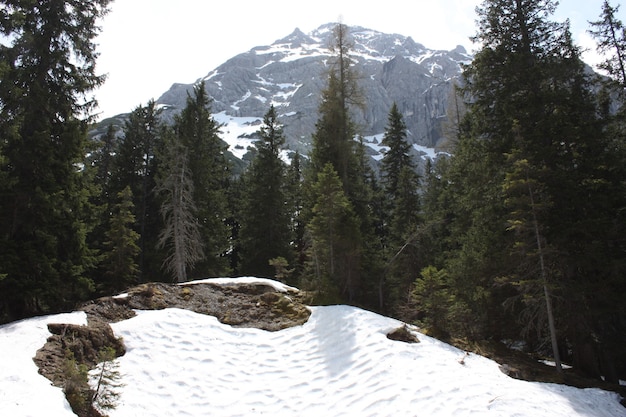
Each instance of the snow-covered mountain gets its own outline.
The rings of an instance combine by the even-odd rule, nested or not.
[[[204,80],[217,120],[225,124],[223,135],[236,155],[240,156],[245,153],[266,111],[272,103],[279,112],[280,121],[284,124],[288,148],[307,153],[317,120],[321,89],[325,87],[327,65],[332,53],[330,49],[334,24],[325,24],[308,34],[298,30],[268,46],[259,46],[233,57],[198,80]],[[451,51],[438,51],[429,49],[410,38],[397,34],[387,34],[360,27],[349,27],[355,68],[360,76],[359,84],[365,96],[365,109],[354,113],[355,122],[359,125],[359,131],[371,145],[373,157],[377,158],[376,144],[386,127],[388,113],[393,102],[397,103],[409,131],[408,140],[418,146],[415,150],[420,153],[424,147],[433,148],[443,139],[442,123],[446,120],[446,110],[453,83],[460,76],[462,63],[471,61],[471,56],[460,46]],[[193,84],[175,84],[156,101],[165,108],[166,117],[182,109]]]
[[[563,385],[531,382],[510,378],[501,372],[497,363],[475,354],[469,354],[409,328],[420,341],[412,344],[388,339],[386,335],[403,323],[351,306],[311,307],[312,314],[303,325],[272,332],[251,328],[237,328],[219,322],[215,317],[175,308],[138,312],[135,317],[111,324],[115,335],[123,338],[127,353],[114,361],[120,376],[116,409],[106,411],[110,417],[137,416],[294,416],[445,416],[588,417],[626,417],[626,409],[620,404],[618,394],[598,389],[579,389]],[[84,311],[67,314],[34,318],[0,326],[0,415],[15,417],[45,416],[68,417],[74,416],[60,390],[38,373],[32,358],[49,336],[47,323],[87,324]],[[209,280],[219,285],[231,285],[240,279]],[[292,289],[277,282],[271,281],[278,292]]]

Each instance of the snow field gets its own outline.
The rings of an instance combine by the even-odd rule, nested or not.
[[[87,325],[86,315],[81,311],[69,314],[62,314],[33,318],[7,324],[0,327],[0,416],[13,417],[75,417],[61,389],[54,387],[48,379],[38,373],[37,367],[33,360],[36,353],[45,343],[50,334],[47,328],[47,323],[64,323],[82,325]]]
[[[272,333],[256,329],[234,328],[219,323],[216,318],[178,309],[140,312],[137,317],[112,325],[116,334],[123,337],[128,350],[126,355],[118,359],[125,384],[118,408],[109,413],[111,417],[130,416],[244,416],[257,415],[280,416],[526,416],[609,416],[613,417],[626,416],[626,409],[620,406],[615,394],[595,389],[583,390],[560,385],[533,383],[511,379],[500,372],[496,363],[473,354],[466,357],[464,352],[421,334],[419,345],[387,340],[386,333],[401,325],[398,321],[348,306],[312,307],[312,316],[305,325]]]
[[[618,394],[597,389],[579,389],[562,385],[529,382],[512,379],[500,372],[497,363],[477,355],[469,354],[417,332],[420,343],[410,344],[387,339],[385,335],[403,324],[398,321],[350,306],[311,307],[312,315],[305,325],[274,332],[223,325],[214,317],[179,309],[137,312],[137,316],[111,325],[116,335],[124,338],[127,353],[116,360],[122,383],[117,409],[108,411],[109,417],[225,416],[317,417],[322,416],[413,416],[462,417],[466,416],[531,417],[626,417],[626,409],[620,405]],[[38,373],[32,358],[48,337],[47,323],[86,324],[85,313],[74,313],[35,318],[0,326],[0,416],[23,417],[74,417],[61,391]],[[269,283],[281,292],[290,289],[281,284],[247,277],[239,281]],[[230,284],[234,279],[207,280],[216,284]]]

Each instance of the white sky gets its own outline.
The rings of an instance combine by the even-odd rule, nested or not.
[[[231,2],[199,0],[114,0],[110,12],[101,23],[102,31],[97,41],[99,45],[98,73],[108,74],[106,83],[96,94],[100,107],[101,116],[106,117],[129,111],[153,98],[157,98],[174,83],[192,83],[232,57],[256,46],[267,45],[290,34],[296,27],[307,33],[326,23],[342,20],[345,24],[365,27],[387,33],[396,33],[411,37],[428,48],[449,50],[460,44],[470,52],[474,49],[468,38],[475,34],[475,8],[481,0],[386,0],[365,7],[363,0],[320,0],[304,3],[291,0],[236,0]],[[593,42],[585,32],[589,29],[588,20],[598,20],[603,0],[561,0],[555,20],[570,19],[573,33],[578,45],[593,49]],[[626,8],[620,11],[620,18],[626,22]],[[612,4],[617,5],[619,0],[611,0]]]

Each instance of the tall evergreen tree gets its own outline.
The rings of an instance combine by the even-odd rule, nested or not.
[[[510,215],[508,220],[509,230],[515,232],[515,242],[513,246],[520,254],[517,273],[509,278],[522,294],[522,301],[528,307],[524,314],[535,319],[525,320],[527,328],[535,330],[541,333],[545,328],[546,321],[549,334],[557,372],[562,372],[552,301],[552,294],[551,281],[555,274],[550,270],[552,250],[545,238],[543,218],[542,214],[550,205],[549,197],[540,182],[530,176],[543,169],[539,167],[531,167],[529,161],[518,157],[519,150],[514,150],[509,158],[512,162],[511,169],[506,173],[503,188],[505,196],[505,204],[510,211]]]
[[[323,170],[327,162],[331,162],[342,181],[347,194],[351,194],[351,172],[358,163],[355,156],[355,143],[356,129],[350,113],[354,108],[363,107],[363,97],[358,85],[358,75],[352,67],[350,53],[352,46],[350,40],[347,26],[338,23],[334,30],[334,41],[330,49],[335,53],[328,70],[328,85],[322,92],[322,98],[319,109],[320,117],[316,125],[316,131],[313,137],[313,148],[311,158],[312,167],[317,172]]]
[[[286,186],[287,209],[290,217],[290,232],[293,240],[292,249],[295,257],[295,261],[293,265],[296,276],[300,274],[305,262],[305,225],[304,218],[303,171],[300,154],[297,151],[292,158],[291,163],[287,169]]]
[[[186,105],[175,121],[174,130],[178,139],[188,150],[189,168],[194,185],[193,199],[197,209],[197,215],[205,256],[190,273],[197,276],[220,275],[227,273],[229,269],[228,259],[224,256],[230,247],[230,232],[226,220],[228,216],[228,191],[231,173],[230,165],[226,157],[226,146],[219,136],[219,125],[211,115],[210,101],[207,95],[203,82],[194,86],[193,93],[188,95]]]
[[[161,229],[161,217],[159,213],[159,203],[154,192],[158,170],[157,149],[160,145],[163,126],[160,117],[160,112],[154,101],[150,100],[146,106],[139,106],[132,111],[124,127],[124,138],[119,143],[116,154],[114,172],[112,176],[112,192],[117,193],[129,186],[131,190],[135,209],[136,229],[140,236],[139,244],[140,248],[139,263],[140,275],[139,282],[159,280],[161,276],[160,272],[161,256],[156,250],[159,230]]]
[[[135,221],[133,210],[132,193],[129,185],[117,194],[117,201],[111,211],[111,216],[108,229],[105,234],[103,259],[101,265],[103,272],[103,278],[101,282],[97,282],[98,290],[104,294],[112,294],[118,291],[122,291],[132,285],[137,283],[139,272],[137,261],[140,249],[137,243],[140,235],[133,229]]]
[[[597,41],[597,52],[607,58],[598,67],[603,70],[617,82],[623,89],[626,85],[626,29],[621,21],[617,16],[620,6],[611,6],[609,0],[605,0],[602,7],[602,12],[599,20],[591,23],[593,29],[589,32]]]
[[[155,191],[159,194],[161,203],[160,211],[163,218],[164,226],[159,235],[158,246],[167,250],[163,265],[166,271],[171,274],[175,282],[183,282],[188,280],[187,269],[192,269],[195,263],[203,259],[203,244],[200,233],[200,229],[196,213],[196,207],[194,199],[194,184],[189,164],[188,149],[177,140],[169,129],[165,132],[163,140],[164,151],[161,157],[162,161],[160,174],[157,179]]]
[[[286,167],[280,156],[281,147],[285,140],[275,109],[272,105],[265,115],[263,123],[259,131],[260,139],[257,143],[258,152],[244,176],[244,190],[240,236],[242,255],[241,273],[250,275],[273,276],[274,268],[268,263],[271,259],[282,257],[289,261],[293,259],[290,243],[293,239],[290,229],[290,218],[293,214],[288,212],[286,190]]]
[[[410,156],[411,145],[407,140],[407,135],[406,126],[395,102],[394,102],[389,112],[386,130],[381,144],[389,149],[385,150],[381,165],[381,174],[387,195],[393,197],[398,195],[398,188],[400,174],[404,167],[412,168],[416,167]]]
[[[415,165],[409,153],[412,146],[407,142],[406,126],[395,102],[389,112],[388,123],[382,144],[388,148],[385,153],[381,163],[381,174],[387,211],[389,215],[385,225],[384,238],[385,256],[387,265],[385,269],[386,291],[389,307],[397,311],[402,301],[406,302],[410,286],[420,270],[417,240],[417,231],[420,207],[419,198],[419,179],[415,169]]]
[[[5,277],[0,283],[0,316],[4,319],[65,308],[87,295],[93,285],[85,276],[85,271],[93,262],[93,257],[86,245],[85,237],[91,227],[84,220],[88,199],[88,191],[79,164],[83,163],[87,124],[95,102],[89,94],[105,80],[95,72],[96,51],[94,40],[98,32],[97,20],[107,13],[109,0],[97,0],[80,2],[20,1],[3,2],[0,34],[6,41],[0,44],[0,145],[3,162],[1,169],[7,180],[1,185],[0,222],[0,271]]]
[[[85,168],[91,177],[92,186],[96,189],[92,197],[92,201],[96,211],[94,216],[96,225],[88,237],[89,245],[96,250],[100,251],[104,249],[103,244],[105,232],[107,230],[112,207],[118,202],[116,192],[112,192],[112,177],[115,166],[115,156],[117,144],[116,132],[113,125],[109,125],[105,134],[100,138],[93,141],[93,148],[88,154],[88,158]]]
[[[608,316],[600,320],[600,308],[594,295],[604,284],[619,289],[614,277],[615,262],[605,258],[598,248],[622,244],[608,238],[614,234],[609,228],[609,213],[618,207],[622,198],[606,198],[620,181],[611,174],[613,161],[603,129],[599,121],[578,49],[573,45],[568,25],[549,21],[555,7],[555,2],[526,0],[504,1],[484,1],[479,10],[479,29],[476,39],[483,46],[465,72],[465,96],[471,98],[469,111],[462,124],[461,136],[447,174],[447,180],[454,184],[451,237],[458,247],[453,248],[446,267],[460,294],[475,294],[464,300],[477,314],[485,311],[480,332],[497,333],[502,316],[499,304],[510,295],[510,287],[496,285],[503,281],[514,283],[523,265],[530,265],[527,258],[519,258],[519,231],[530,230],[559,255],[551,261],[550,268],[535,268],[537,282],[548,282],[553,299],[543,305],[554,306],[556,337],[566,339],[572,348],[575,367],[590,370],[590,363],[599,359],[585,357],[584,352],[597,349],[607,354],[603,346],[607,341],[602,329]],[[550,205],[538,212],[538,204],[504,204],[514,183],[541,184],[542,201]],[[522,221],[539,227],[509,228],[509,220]],[[535,247],[538,261],[547,255],[547,246]],[[528,161],[524,177],[520,177],[519,161]],[[527,286],[516,286],[523,296],[530,296]],[[589,334],[603,341],[598,344]]]
[[[317,175],[317,180],[313,185],[313,194],[317,197],[312,210],[314,216],[307,227],[311,237],[311,245],[309,249],[310,266],[312,270],[313,289],[317,290],[321,295],[321,300],[335,302],[345,299],[352,301],[350,293],[357,287],[360,276],[359,266],[362,253],[359,232],[360,228],[359,221],[348,198],[344,193],[341,181],[332,164],[328,162],[323,170]]]
[[[350,301],[363,300],[364,293],[362,283],[377,286],[378,279],[360,279],[365,270],[364,258],[373,263],[377,252],[372,248],[380,249],[374,243],[371,199],[372,195],[370,184],[368,180],[368,170],[364,160],[363,144],[355,141],[356,129],[351,117],[350,112],[363,105],[362,98],[357,82],[358,78],[351,64],[350,50],[351,46],[346,25],[338,24],[335,29],[333,49],[335,53],[328,70],[328,84],[322,93],[322,100],[319,107],[320,114],[313,137],[313,145],[310,168],[307,174],[307,182],[311,184],[315,183],[319,174],[326,169],[326,165],[330,164],[341,180],[343,191],[348,199],[357,218],[360,229],[359,234],[351,234],[351,238],[360,240],[351,242],[360,255],[350,260],[349,267],[353,269],[345,273],[353,278],[348,281],[349,286],[344,293]],[[313,194],[311,186],[305,187],[309,192],[307,196],[308,211],[313,207],[321,196]],[[372,272],[374,265],[369,265],[367,269],[375,277],[377,272]]]

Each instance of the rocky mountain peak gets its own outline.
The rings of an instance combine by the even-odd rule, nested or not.
[[[335,23],[327,23],[307,34],[297,28],[290,34],[269,45],[255,47],[228,60],[197,81],[203,80],[209,96],[213,99],[212,110],[224,125],[224,135],[239,135],[226,141],[245,148],[251,144],[254,130],[228,127],[231,123],[239,124],[261,119],[272,103],[277,109],[286,135],[287,147],[307,154],[315,127],[321,91],[325,87],[327,63],[332,54],[330,50]],[[375,144],[384,132],[390,107],[395,101],[402,113],[409,132],[408,139],[417,146],[434,147],[444,140],[443,126],[446,121],[446,108],[454,84],[460,77],[462,63],[472,59],[461,45],[450,51],[431,50],[409,37],[397,34],[389,34],[357,26],[348,27],[353,46],[352,57],[355,70],[361,75],[360,84],[366,98],[366,110],[355,110],[353,117],[366,141],[371,141],[374,157],[377,152]],[[184,108],[186,98],[193,85],[175,84],[156,101],[165,107],[170,116]]]
[[[284,44],[289,45],[293,48],[297,48],[302,46],[304,44],[311,44],[315,43],[315,40],[304,33],[297,27],[292,33],[284,38],[278,40],[273,43],[272,46]]]

